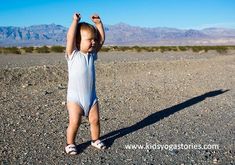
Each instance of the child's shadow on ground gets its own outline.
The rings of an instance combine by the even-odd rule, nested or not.
[[[135,124],[128,127],[122,128],[118,130],[113,131],[101,137],[107,146],[108,147],[109,147],[113,144],[115,140],[119,138],[129,134],[145,127],[153,124],[164,118],[169,116],[187,107],[189,107],[200,102],[204,100],[208,97],[214,97],[218,95],[222,94],[230,90],[216,90],[214,91],[208,92],[204,94],[185,101],[181,103],[165,109],[158,112],[152,114],[140,121]],[[80,152],[81,152],[87,148],[90,144],[90,141],[89,141],[78,145],[78,148]]]

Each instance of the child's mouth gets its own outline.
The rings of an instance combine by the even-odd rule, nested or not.
[[[92,46],[88,49],[93,50],[94,48],[94,46]]]

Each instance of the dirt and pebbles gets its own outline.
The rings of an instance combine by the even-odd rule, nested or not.
[[[84,118],[76,139],[80,153],[76,156],[69,156],[64,153],[64,147],[66,139],[65,133],[68,122],[68,114],[66,109],[67,65],[63,54],[39,54],[17,55],[0,55],[0,83],[1,89],[0,105],[1,109],[0,118],[0,156],[1,164],[126,164],[216,164],[235,164],[235,158],[235,101],[235,52],[231,51],[226,54],[219,54],[212,51],[200,54],[191,52],[154,52],[150,53],[116,52],[100,53],[99,59],[96,64],[97,92],[99,99],[101,118],[101,136],[109,147],[106,151],[102,151],[92,148],[90,144],[89,122]],[[207,148],[199,149],[200,145]]]

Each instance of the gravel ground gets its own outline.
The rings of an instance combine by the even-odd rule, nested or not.
[[[0,129],[0,154],[1,164],[186,164],[235,164],[235,120],[235,79],[234,75],[235,67],[235,52],[230,52],[226,54],[221,54],[211,51],[201,54],[189,52],[143,53],[119,52],[101,53],[96,65],[97,83],[97,94],[99,98],[101,113],[102,138],[109,147],[106,151],[101,151],[90,147],[90,141],[89,124],[86,118],[83,119],[76,141],[80,152],[78,156],[69,156],[64,153],[64,146],[66,141],[65,134],[68,122],[68,114],[65,106],[67,82],[67,66],[63,54],[0,55],[0,78],[1,92],[0,103],[1,109],[0,118],[1,122]],[[187,149],[188,145],[218,145],[220,149]],[[178,148],[171,149],[168,145],[183,144],[186,149]],[[137,149],[127,149],[128,145],[136,145]],[[165,145],[163,150],[158,148]]]

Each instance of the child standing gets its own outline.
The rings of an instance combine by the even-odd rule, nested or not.
[[[91,138],[91,145],[97,148],[101,149],[105,149],[106,147],[103,142],[99,141],[100,133],[99,108],[96,94],[95,81],[95,69],[94,62],[97,58],[97,54],[103,44],[105,39],[105,35],[103,25],[99,16],[97,15],[92,15],[91,19],[95,24],[95,28],[93,25],[83,22],[79,23],[81,18],[80,14],[76,13],[73,16],[73,20],[67,34],[66,57],[68,64],[68,78],[67,101],[67,107],[69,115],[69,125],[67,129],[67,145],[65,148],[66,153],[73,155],[78,153],[75,143],[75,138],[79,127],[81,123],[82,116],[87,116],[90,124]]]

